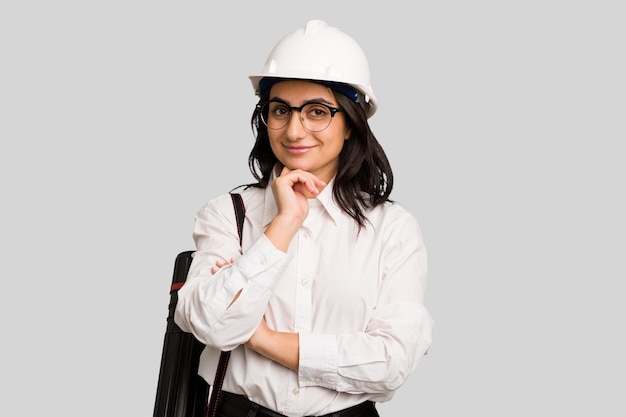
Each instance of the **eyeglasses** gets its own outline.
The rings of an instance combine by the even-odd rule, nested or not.
[[[287,126],[291,118],[293,111],[298,111],[300,114],[300,121],[305,129],[311,132],[319,132],[325,130],[330,124],[334,115],[338,112],[343,111],[343,109],[316,102],[310,102],[298,107],[288,106],[285,102],[274,100],[262,104],[258,104],[257,107],[260,111],[261,118],[264,124],[269,128],[273,130],[279,130]]]

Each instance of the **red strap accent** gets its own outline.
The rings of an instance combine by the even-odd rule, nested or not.
[[[176,291],[180,289],[183,286],[184,282],[176,282],[178,283],[173,283],[171,286],[170,292]]]

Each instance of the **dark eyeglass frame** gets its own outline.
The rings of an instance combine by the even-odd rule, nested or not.
[[[294,106],[290,106],[282,100],[273,99],[256,105],[261,120],[266,127],[273,130],[281,130],[289,124],[294,111],[298,111],[300,114],[300,121],[305,129],[311,132],[321,132],[329,127],[336,113],[345,110],[342,108],[334,107],[327,104],[315,101],[307,102],[298,107]],[[317,130],[312,130],[306,127],[302,115],[303,108],[310,105],[320,105],[328,109],[330,113],[330,119],[328,124],[323,129]],[[274,128],[270,127],[265,119],[263,112],[264,107],[269,105],[272,102],[281,104],[291,111],[289,117],[286,121],[285,125],[279,128]]]

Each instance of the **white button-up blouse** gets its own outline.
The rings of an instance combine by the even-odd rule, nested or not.
[[[287,253],[277,250],[265,236],[264,231],[277,212],[271,189],[251,187],[241,190],[246,210],[241,254],[232,201],[228,194],[221,195],[206,204],[196,215],[193,236],[197,247],[185,285],[179,290],[175,321],[183,330],[192,333],[207,346],[202,354],[199,373],[212,384],[220,350],[232,350],[223,390],[245,395],[252,400],[275,411],[292,416],[320,415],[348,407],[366,400],[381,402],[389,400],[413,371],[431,343],[433,321],[424,304],[427,270],[427,255],[418,223],[408,211],[397,203],[386,203],[366,212],[369,224],[362,229],[333,202],[332,182],[314,199],[309,200],[309,215],[290,245]],[[272,330],[299,333],[299,370],[295,372],[256,353],[244,345],[256,330],[263,316]],[[222,268],[214,275],[210,271],[217,261],[235,259],[235,263]],[[241,288],[241,296],[229,307],[230,302]]]

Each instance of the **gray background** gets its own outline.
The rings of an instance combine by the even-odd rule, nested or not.
[[[255,100],[247,75],[259,71],[272,46],[284,34],[318,17],[354,36],[368,53],[380,109],[371,122],[398,175],[393,197],[412,210],[422,227],[430,258],[428,306],[437,322],[431,351],[391,403],[378,405],[382,415],[451,416],[625,416],[624,316],[625,242],[624,161],[626,73],[624,13],[618,1],[406,1],[224,2],[124,1],[3,2],[0,6],[0,176],[2,183],[1,225],[3,301],[0,308],[2,335],[0,414],[7,416],[61,415],[68,416],[151,416],[164,334],[173,261],[177,252],[192,248],[193,213],[210,198],[250,179],[246,161],[253,137],[248,123]]]

